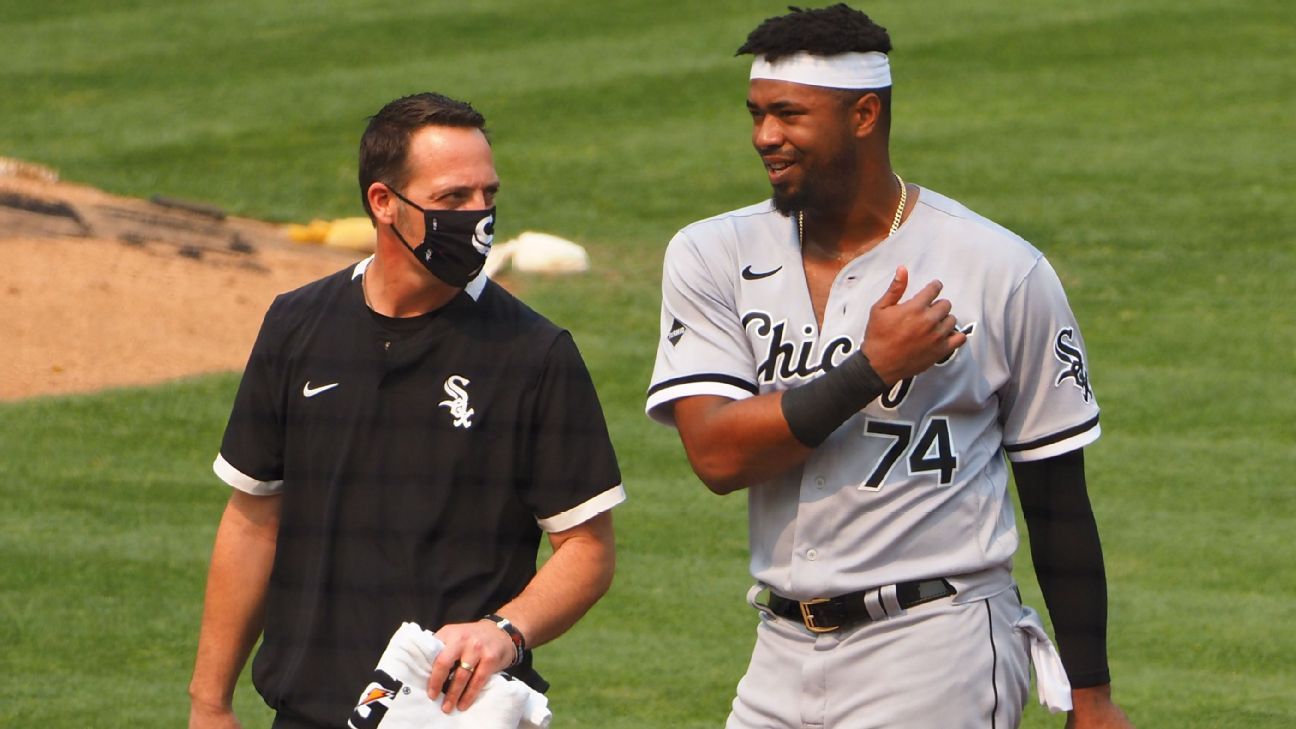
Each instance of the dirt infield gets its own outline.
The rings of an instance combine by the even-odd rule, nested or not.
[[[293,244],[282,238],[275,226],[227,216],[201,206],[179,207],[172,201],[145,202],[113,197],[93,189],[38,180],[0,177],[0,400],[99,390],[106,387],[147,384],[199,373],[242,369],[265,310],[275,295],[353,263],[362,254]]]

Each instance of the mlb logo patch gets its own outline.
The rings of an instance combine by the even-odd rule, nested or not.
[[[667,335],[667,339],[673,347],[674,347],[686,332],[686,328],[682,322],[675,318]]]

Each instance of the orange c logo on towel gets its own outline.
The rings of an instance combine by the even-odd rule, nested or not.
[[[376,686],[369,689],[367,693],[362,698],[359,705],[366,705],[382,699],[389,699],[394,697],[395,692],[389,689]]]
[[[377,729],[391,706],[391,701],[396,697],[396,693],[402,689],[403,683],[380,669],[375,671],[371,682],[362,693],[358,702],[349,719],[349,726],[355,729]]]

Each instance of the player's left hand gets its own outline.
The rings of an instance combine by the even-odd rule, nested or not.
[[[429,697],[436,700],[450,678],[442,703],[442,712],[451,713],[454,709],[465,710],[475,701],[486,682],[492,675],[511,666],[516,654],[514,646],[508,635],[495,624],[486,620],[472,623],[449,624],[434,632],[445,646],[432,665],[427,691]]]
[[[1133,724],[1111,698],[1111,687],[1109,683],[1101,686],[1072,690],[1073,709],[1069,714],[1065,725],[1066,729],[1133,729]]]

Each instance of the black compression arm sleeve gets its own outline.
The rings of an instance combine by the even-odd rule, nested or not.
[[[839,365],[806,384],[784,391],[781,401],[782,413],[794,437],[804,445],[813,448],[818,446],[849,418],[887,390],[887,386],[877,374],[862,351],[856,351]]]
[[[1106,648],[1107,588],[1101,546],[1095,520],[1087,493],[1082,450],[1077,451],[1038,461],[1014,463],[1013,470],[1030,538],[1031,553],[1040,586],[1051,617],[1062,661],[1073,688],[1085,688],[1110,683]]]

